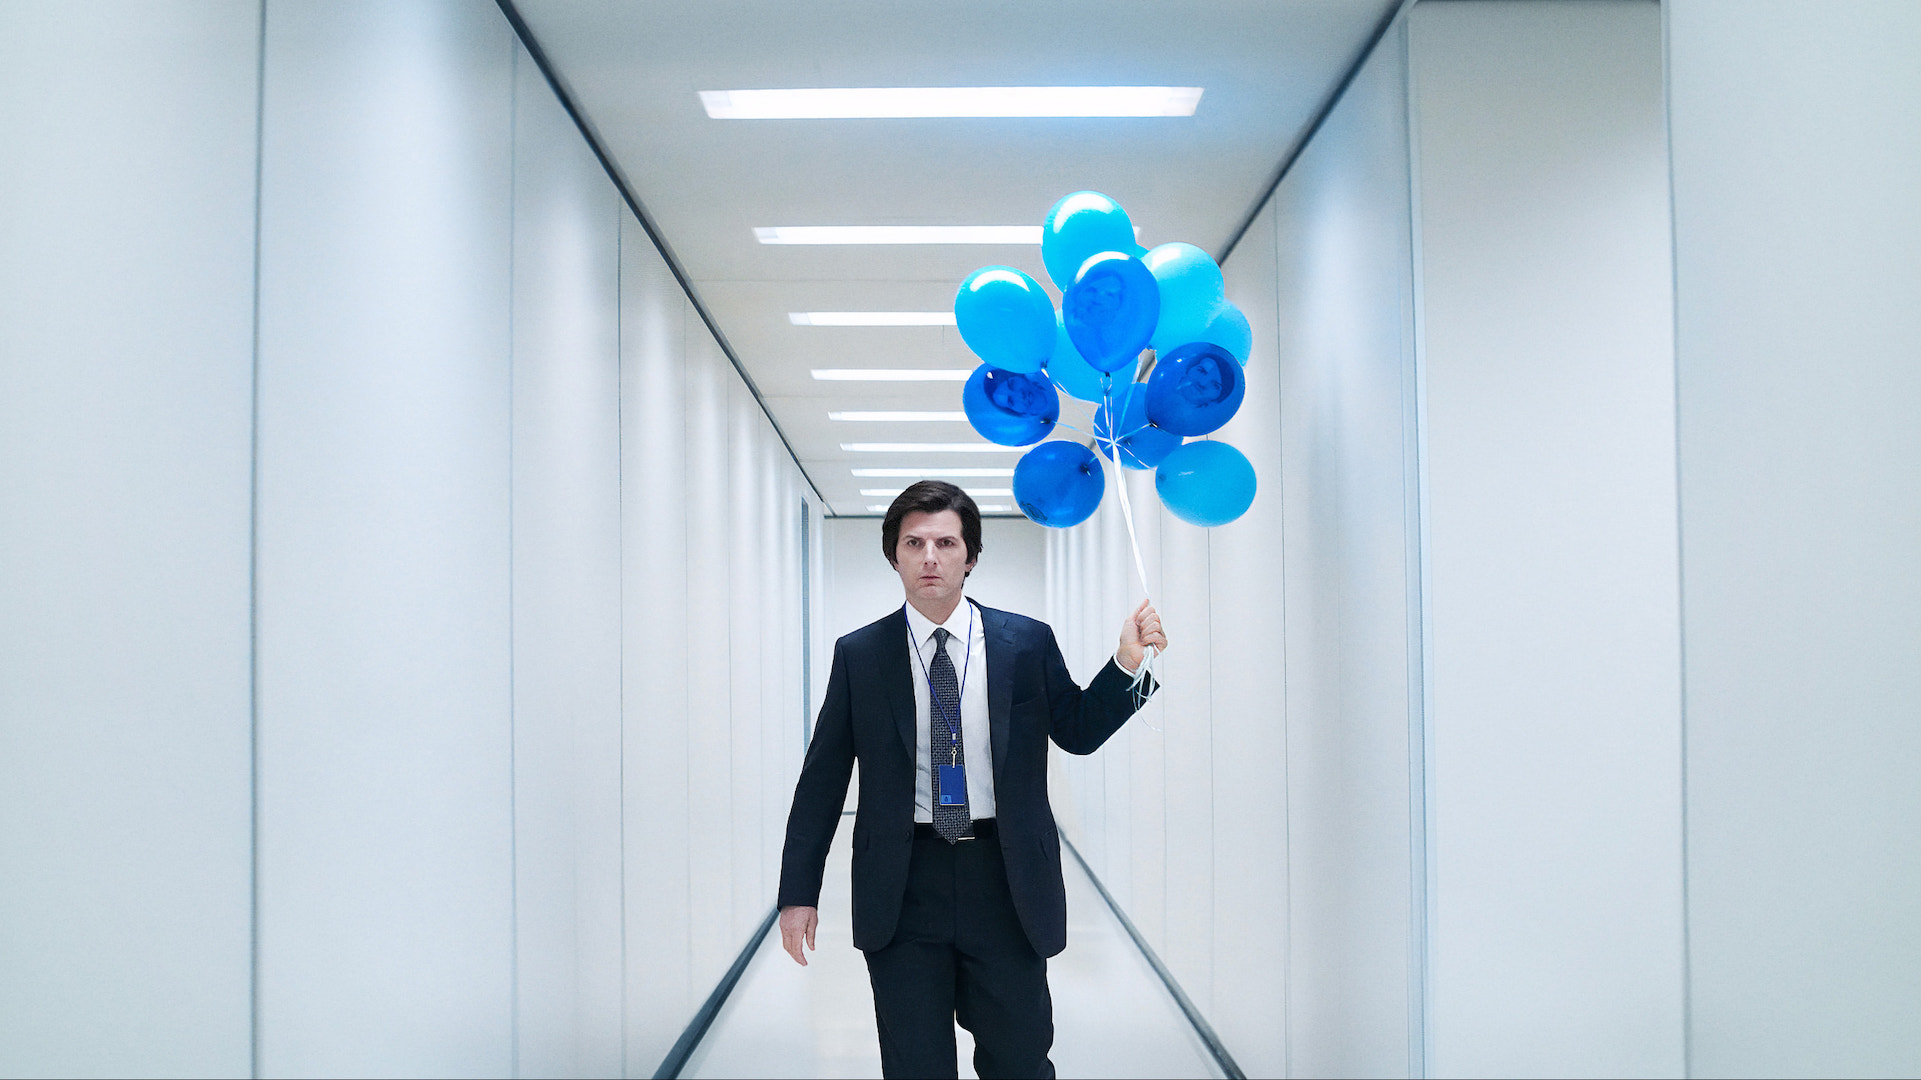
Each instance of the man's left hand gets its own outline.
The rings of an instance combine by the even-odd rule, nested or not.
[[[1131,674],[1139,669],[1149,645],[1164,651],[1168,646],[1168,640],[1162,628],[1158,614],[1146,599],[1125,621],[1121,630],[1119,646],[1115,658],[1122,668]]]

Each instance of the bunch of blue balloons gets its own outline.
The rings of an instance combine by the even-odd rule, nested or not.
[[[1156,491],[1169,510],[1184,521],[1206,527],[1227,524],[1247,512],[1256,492],[1256,474],[1244,454],[1222,441],[1185,441],[1220,429],[1238,410],[1246,393],[1243,370],[1253,340],[1248,320],[1224,295],[1223,275],[1214,260],[1199,248],[1178,241],[1147,249],[1136,244],[1132,222],[1119,203],[1095,191],[1068,194],[1051,209],[1043,226],[1041,255],[1048,274],[1063,294],[1059,312],[1038,281],[1007,265],[982,267],[962,281],[954,307],[959,334],[982,361],[962,390],[965,415],[982,436],[1004,446],[1038,445],[1023,456],[1014,470],[1013,491],[1023,513],[1042,525],[1065,528],[1083,522],[1097,510],[1104,491],[1101,462],[1083,442],[1047,439],[1060,426],[1060,392],[1097,405],[1091,436],[1101,454],[1127,468],[1156,470]]]

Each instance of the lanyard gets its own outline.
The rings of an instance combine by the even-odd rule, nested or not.
[[[971,669],[971,653],[975,614],[973,606],[969,600],[969,612],[970,616],[965,657],[951,717],[939,698],[931,679],[931,674],[921,650],[917,634],[913,633],[910,622],[910,639],[928,688],[931,714],[937,711],[950,734],[950,763],[958,754],[952,747],[959,742],[961,721],[961,703],[968,673]]]

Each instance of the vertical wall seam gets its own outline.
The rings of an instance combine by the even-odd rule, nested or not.
[[[249,1072],[252,1077],[261,1076],[260,898],[260,738],[259,574],[261,266],[262,244],[261,232],[264,159],[264,94],[267,0],[260,0],[257,7],[256,98],[250,382],[248,567],[249,799]]]
[[[1681,954],[1681,1025],[1683,1076],[1694,1076],[1694,1060],[1690,873],[1689,748],[1684,521],[1682,477],[1681,353],[1678,248],[1673,129],[1671,5],[1661,3],[1662,36],[1663,114],[1667,158],[1670,262],[1671,339],[1673,377],[1674,467],[1678,719],[1679,843]]]
[[[629,1003],[627,857],[626,761],[627,725],[625,683],[627,663],[626,640],[626,592],[627,578],[625,554],[626,521],[624,387],[624,297],[624,239],[619,202],[616,198],[612,222],[615,240],[614,291],[616,444],[615,451],[616,508],[617,684],[616,715],[618,727],[618,786],[619,904],[620,916],[619,949],[620,958],[619,1019],[620,1071],[623,1077],[629,1076]]]
[[[508,170],[507,351],[508,385],[507,406],[507,586],[508,692],[507,711],[510,904],[509,935],[510,1076],[520,1077],[520,1004],[518,915],[517,710],[515,671],[515,561],[514,409],[516,373],[515,329],[518,153],[518,85],[519,47],[510,51],[508,110]]]
[[[1425,347],[1424,286],[1419,142],[1420,124],[1415,72],[1415,46],[1410,19],[1402,19],[1409,239],[1413,409],[1412,426],[1414,583],[1408,594],[1414,607],[1410,627],[1415,638],[1409,660],[1418,667],[1418,702],[1411,702],[1410,750],[1418,753],[1418,802],[1411,797],[1410,818],[1419,829],[1418,851],[1410,851],[1411,868],[1420,878],[1411,884],[1411,950],[1416,958],[1411,1015],[1416,1030],[1410,1032],[1410,1074],[1423,1077],[1431,1074],[1434,1057],[1434,935],[1438,902],[1436,848],[1437,824],[1432,806],[1435,788],[1433,685],[1430,518],[1427,440],[1427,369]],[[1410,762],[1410,783],[1414,785],[1416,763]]]

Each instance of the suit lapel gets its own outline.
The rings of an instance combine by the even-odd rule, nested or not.
[[[907,639],[908,623],[903,608],[895,612],[888,622],[890,631],[886,636],[880,656],[883,683],[887,689],[887,697],[910,762],[917,758],[916,709],[912,681],[913,675]]]
[[[1001,611],[981,607],[988,669],[988,704],[993,760],[997,767],[1007,759],[1011,720],[1011,702],[1016,651],[1013,632]]]

